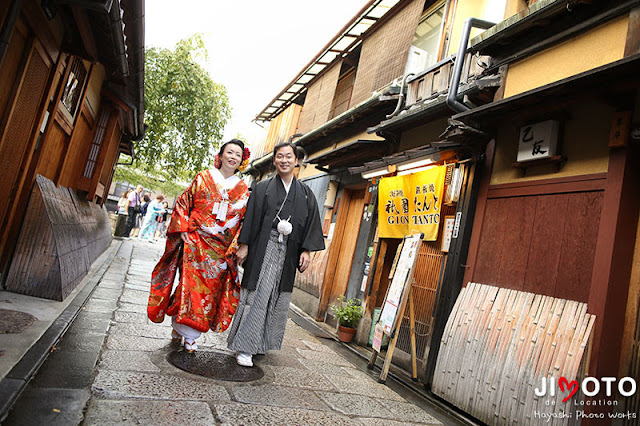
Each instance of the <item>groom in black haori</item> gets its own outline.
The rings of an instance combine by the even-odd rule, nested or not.
[[[249,199],[242,229],[239,235],[237,257],[239,265],[244,262],[244,273],[242,281],[240,299],[231,328],[228,340],[229,349],[236,351],[236,360],[239,365],[253,367],[252,356],[281,348],[296,271],[304,272],[310,264],[310,252],[325,249],[317,202],[310,188],[296,179],[293,172],[297,164],[296,147],[291,143],[283,143],[275,146],[273,153],[273,160],[277,175],[256,185]]]

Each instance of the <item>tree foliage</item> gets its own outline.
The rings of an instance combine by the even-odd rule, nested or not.
[[[116,170],[114,177],[115,181],[120,182],[127,182],[133,185],[142,185],[146,190],[150,190],[156,193],[161,193],[166,196],[176,196],[182,193],[188,185],[188,182],[179,183],[169,177],[167,173],[162,171],[156,170],[152,173],[142,171],[132,166],[119,166]]]
[[[145,64],[145,122],[148,126],[144,139],[135,145],[134,169],[157,176],[160,169],[169,181],[189,181],[200,170],[208,168],[214,157],[226,123],[230,117],[230,109],[226,88],[214,82],[198,61],[207,59],[207,51],[201,36],[197,34],[190,38],[179,41],[173,50],[152,47],[147,49]]]

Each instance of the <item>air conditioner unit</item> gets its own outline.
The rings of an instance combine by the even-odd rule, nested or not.
[[[425,69],[428,57],[428,52],[415,46],[410,46],[404,74],[406,75],[410,73],[417,74]]]

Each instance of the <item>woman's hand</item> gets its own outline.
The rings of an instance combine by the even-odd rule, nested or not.
[[[184,243],[188,243],[189,242],[188,237],[188,233],[186,232],[181,232],[180,234],[181,238]]]
[[[238,265],[242,265],[246,259],[246,258],[248,254],[248,246],[245,244],[240,244],[236,253],[236,257]]]

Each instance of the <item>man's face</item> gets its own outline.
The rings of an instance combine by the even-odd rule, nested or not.
[[[284,146],[277,151],[274,158],[274,165],[278,174],[282,176],[291,174],[297,164],[297,158],[292,148],[288,146]]]
[[[143,186],[139,185],[137,188],[137,192],[140,193],[143,191]]]

